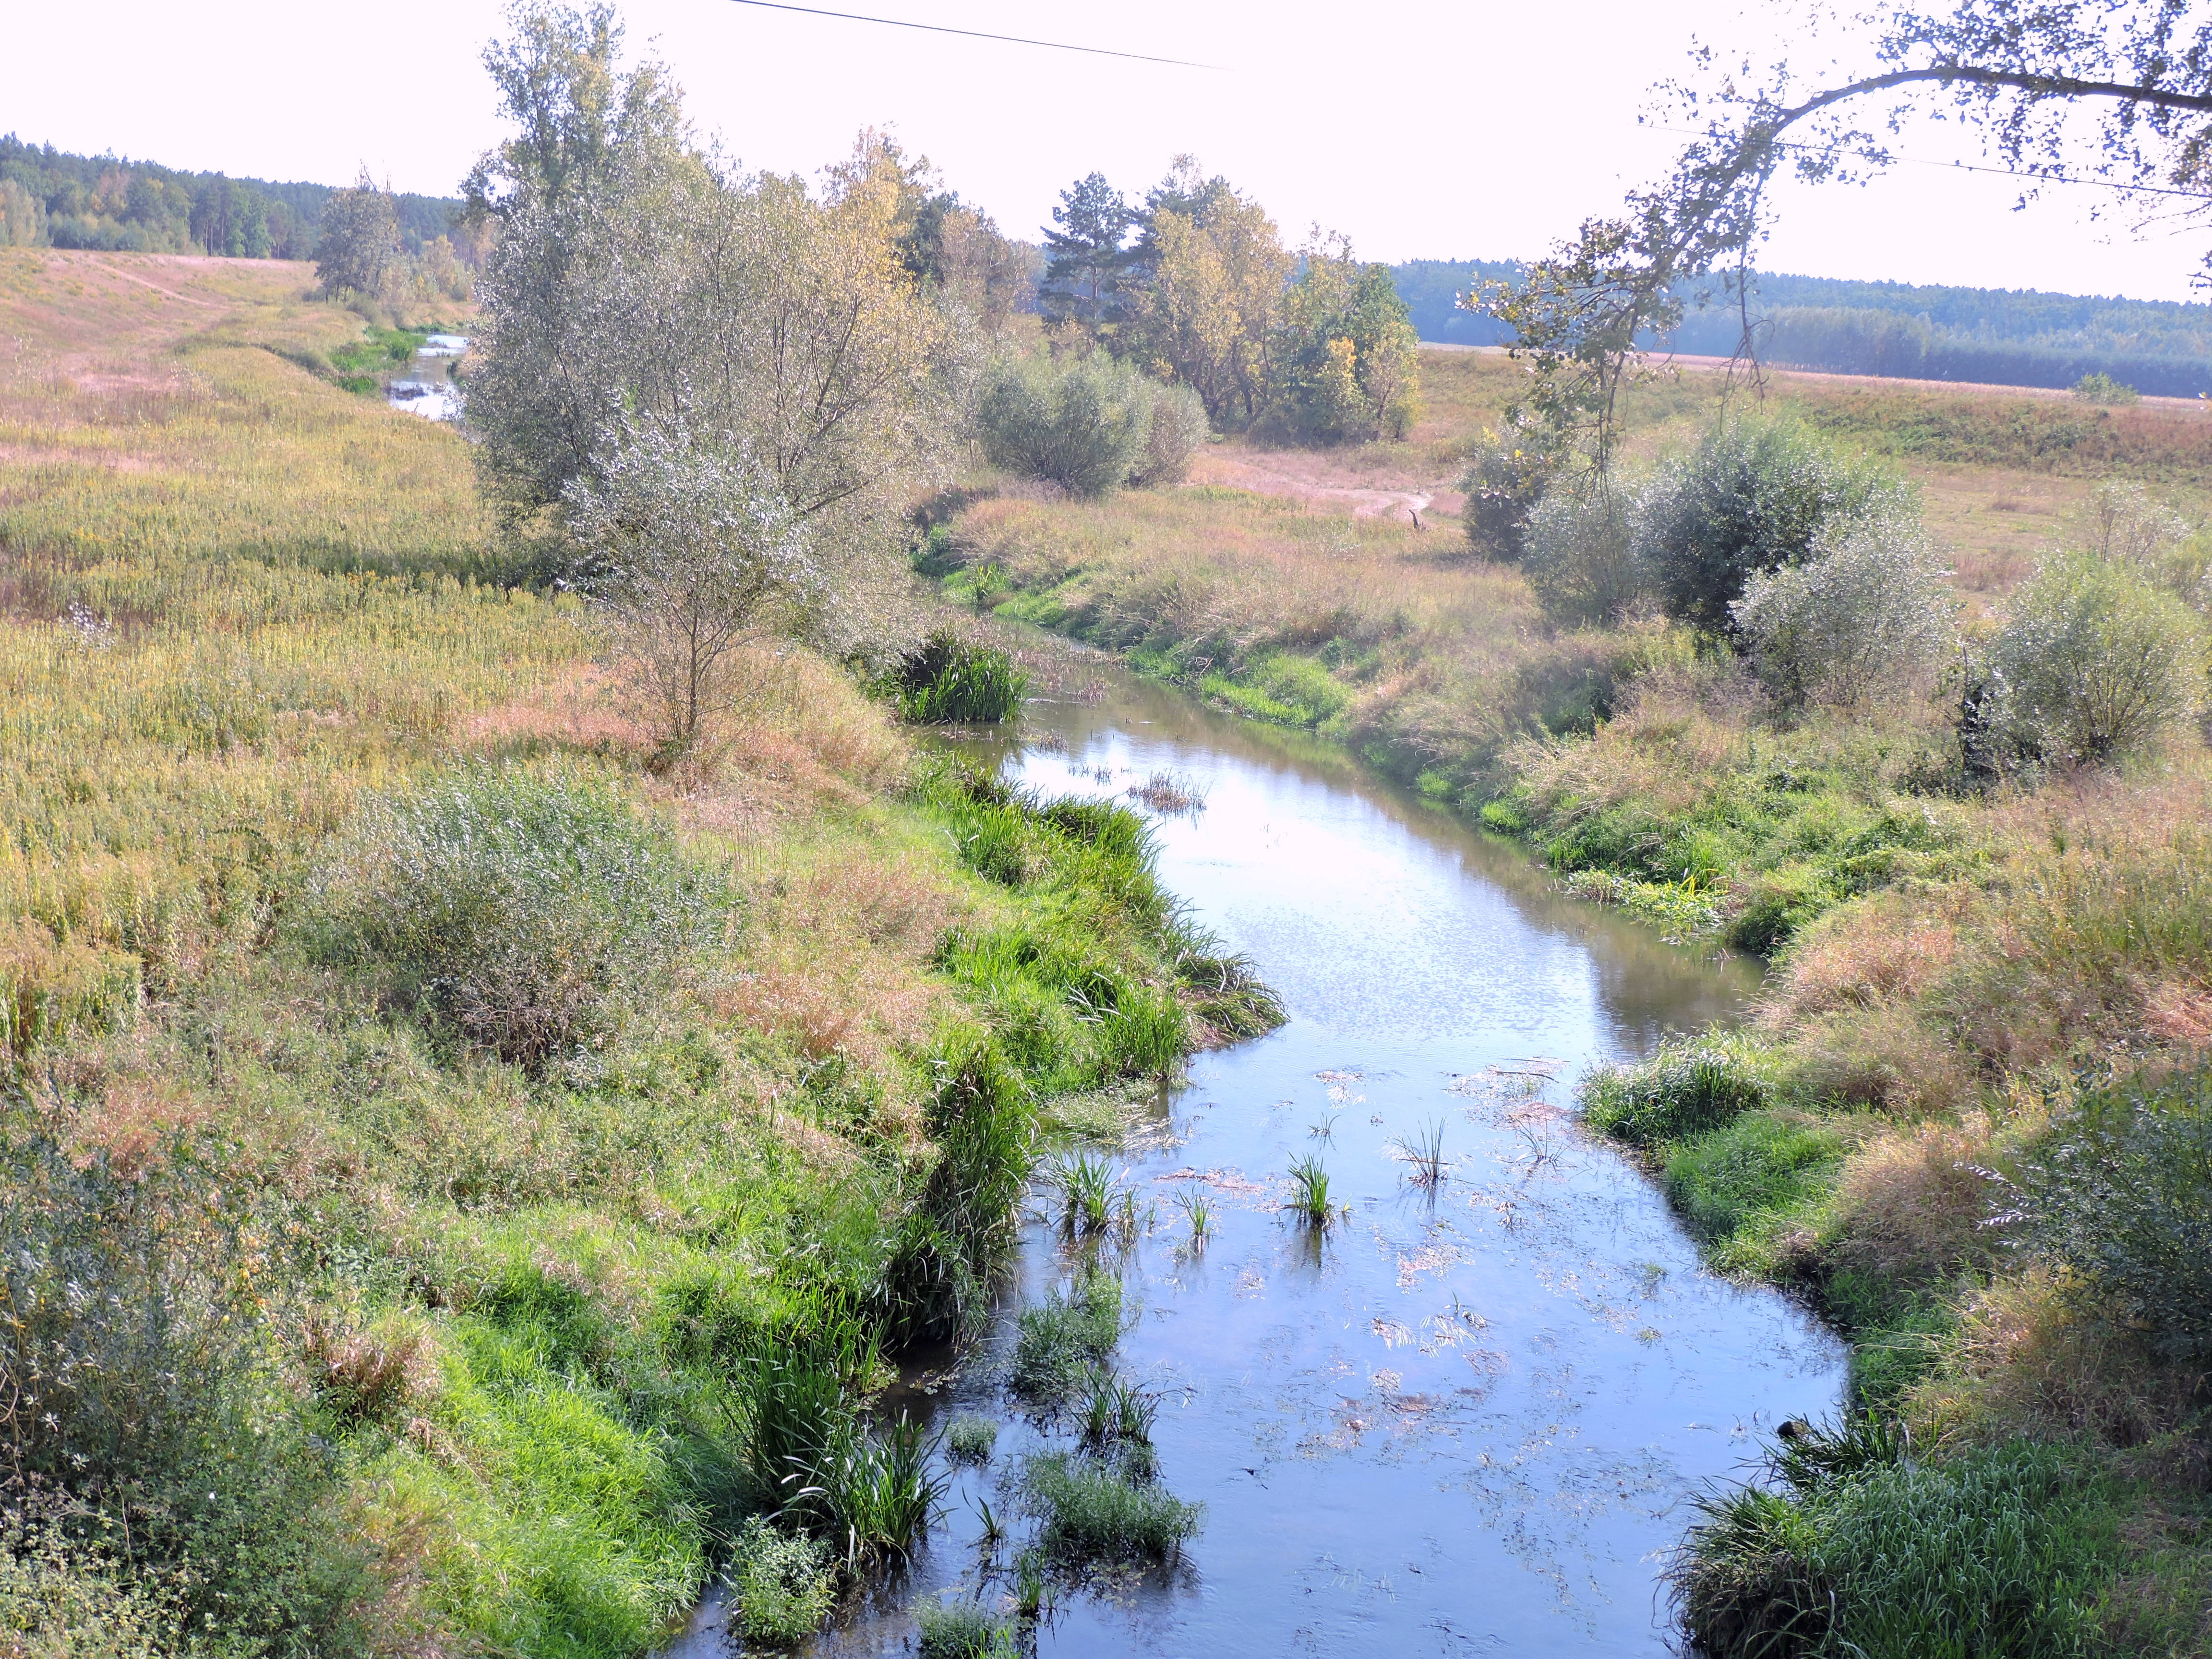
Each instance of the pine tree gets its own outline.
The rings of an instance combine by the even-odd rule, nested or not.
[[[1060,194],[1062,204],[1052,211],[1057,228],[1044,230],[1047,264],[1042,302],[1047,319],[1056,323],[1073,323],[1095,331],[1108,330],[1121,319],[1127,308],[1122,292],[1129,257],[1124,245],[1135,216],[1125,200],[1099,173],[1094,172]]]

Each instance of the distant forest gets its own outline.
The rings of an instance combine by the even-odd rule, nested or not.
[[[2063,387],[2100,372],[2151,395],[2192,397],[2212,390],[2212,305],[1912,284],[1759,273],[1754,279],[1754,313],[1762,322],[1757,342],[1763,360],[1778,366],[1931,380]],[[1503,325],[1456,307],[1457,296],[1479,283],[1513,280],[1523,268],[1516,262],[1421,260],[1395,266],[1395,281],[1423,340],[1475,344],[1504,343],[1510,333]],[[1650,342],[1688,354],[1728,356],[1738,343],[1738,319],[1732,308],[1718,306],[1692,311],[1670,340]]]
[[[22,142],[11,133],[0,139],[0,244],[132,252],[202,252],[234,257],[304,259],[313,258],[321,215],[336,186],[185,172],[144,161],[76,155]],[[403,246],[418,256],[426,243],[451,234],[459,200],[402,193],[395,198]]]

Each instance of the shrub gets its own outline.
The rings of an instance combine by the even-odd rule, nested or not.
[[[1854,1653],[1936,1659],[2070,1659],[2086,1650],[2100,1579],[2109,1571],[2112,1531],[2109,1510],[2063,1448],[2014,1443],[1972,1450],[1945,1464],[1903,1460],[1897,1447],[1850,1446],[1849,1439],[1881,1440],[1878,1434],[1832,1437],[1838,1455],[1775,1460],[1784,1490],[1753,1486],[1707,1500],[1669,1574],[1686,1629],[1698,1651],[1719,1659]]]
[[[1525,578],[1547,617],[1564,624],[1616,621],[1642,592],[1642,576],[1634,555],[1631,504],[1611,489],[1571,487],[1563,483],[1552,487],[1528,518],[1520,562]]]
[[[1953,602],[1927,538],[1916,521],[1894,512],[1824,526],[1803,563],[1752,575],[1729,611],[1735,635],[1762,681],[1788,700],[1853,706],[1880,690],[1907,690],[1924,685],[1953,640]]]
[[[1712,429],[1692,455],[1669,466],[1639,505],[1638,552],[1666,614],[1717,634],[1729,626],[1729,610],[1753,575],[1803,561],[1823,528],[1837,520],[1865,515],[1880,502],[1897,501],[1900,488],[1872,469],[1844,462],[1800,423],[1788,419],[1731,422]]]
[[[1063,1404],[1085,1386],[1117,1344],[1124,1325],[1121,1287],[1119,1279],[1103,1273],[1087,1276],[1065,1295],[1055,1292],[1021,1310],[1009,1382],[1015,1395],[1033,1406],[1050,1409]]]
[[[2140,400],[2140,394],[2136,388],[2118,381],[2107,373],[2099,371],[2083,376],[2071,389],[2074,398],[2083,402],[2100,405],[2133,404]]]
[[[1133,1480],[1101,1462],[1065,1454],[1047,1454],[1033,1460],[1025,1474],[1025,1495],[1042,1519],[1041,1540],[1046,1549],[1065,1559],[1087,1562],[1119,1562],[1170,1559],[1202,1524],[1203,1506],[1181,1501],[1154,1483]]]
[[[1203,400],[1189,386],[1179,384],[1154,384],[1150,424],[1145,445],[1130,473],[1128,481],[1137,487],[1155,488],[1181,482],[1188,471],[1190,459],[1210,435],[1210,422]]]
[[[1484,446],[1476,452],[1459,486],[1465,496],[1464,526],[1469,546],[1478,556],[1504,562],[1518,562],[1525,549],[1529,517],[1559,473],[1558,457],[1533,431],[1516,428],[1501,436],[1486,430]]]
[[[993,463],[1012,471],[1059,484],[1076,495],[1100,495],[1120,487],[1140,467],[1148,466],[1154,392],[1143,375],[1100,352],[1063,364],[1037,356],[1000,360],[987,372],[976,407],[986,453]]]
[[[916,724],[984,724],[1001,722],[1018,712],[1030,687],[1030,677],[1005,650],[966,642],[951,630],[941,629],[905,653],[883,687],[896,700],[902,717]]]
[[[307,897],[308,944],[320,960],[368,969],[389,1000],[427,1013],[467,1042],[533,1068],[570,1049],[604,1044],[646,998],[664,996],[679,964],[712,936],[720,896],[684,864],[668,833],[641,819],[613,790],[573,775],[533,776],[516,769],[477,769],[408,797],[371,802],[312,878]]]
[[[1709,1038],[1692,1042],[1668,1042],[1650,1058],[1633,1064],[1598,1067],[1582,1083],[1580,1095],[1585,1122],[1600,1132],[1637,1146],[1653,1146],[1726,1125],[1741,1114],[1766,1105],[1769,1090],[1743,1044]]]
[[[2197,620],[2181,602],[2122,566],[2093,555],[2071,553],[2050,559],[2014,599],[2008,622],[1991,646],[1990,665],[2000,705],[1999,720],[2012,744],[2029,757],[2057,763],[2101,764],[2141,749],[2193,712],[2200,701],[2205,667]]]
[[[819,1540],[780,1530],[759,1516],[748,1520],[736,1539],[724,1578],[738,1600],[738,1627],[748,1644],[775,1648],[795,1646],[814,1632],[834,1605],[837,1571],[829,1547]]]
[[[945,1602],[933,1600],[923,1602],[918,1613],[918,1659],[1015,1659],[1020,1650],[1014,1625],[1001,1616],[971,1602]]]
[[[2144,1331],[2153,1348],[2171,1358],[2193,1362],[2212,1355],[2212,1071],[2200,1070],[2166,1082],[2132,1081],[2087,1092],[2032,1157],[2024,1179],[2027,1217],[2038,1242],[2098,1289],[2119,1322]]]

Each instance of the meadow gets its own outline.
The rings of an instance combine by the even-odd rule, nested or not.
[[[1632,909],[1677,940],[1716,940],[1771,960],[1763,1005],[1741,1032],[1683,1035],[1648,1063],[1584,1080],[1585,1121],[1644,1158],[1719,1270],[1784,1284],[1816,1304],[1855,1345],[1845,1418],[1778,1444],[1775,1472],[1711,1505],[1672,1571],[1689,1628],[1715,1653],[2200,1652],[2212,1638],[2212,1559],[2200,1548],[2212,1444],[2194,1337],[2196,1282],[2177,1265],[2208,1204],[2190,1091],[2212,1030],[2212,937],[2206,926],[2212,766],[2193,724],[2120,763],[1976,782],[1960,747],[1956,679],[1849,710],[1780,701],[1729,652],[1655,617],[1601,628],[1549,622],[1518,570],[1468,551],[1451,485],[1522,383],[1502,355],[1428,350],[1421,357],[1426,416],[1407,440],[1345,451],[1267,451],[1231,438],[1199,455],[1188,486],[1078,501],[982,472],[939,501],[916,561],[954,599],[1076,635],[1246,717],[1318,731],[1427,797],[1525,845],[1571,893]],[[2192,522],[2203,512],[2212,434],[2201,409],[2151,403],[2112,410],[2051,395],[1777,375],[1765,404],[1905,480],[1941,549],[1967,636],[1986,636],[2043,557],[2086,541],[2094,490],[2131,480]],[[1634,389],[1625,428],[1631,470],[1692,446],[1722,409],[1723,377],[1689,368]],[[2082,1197],[2091,1167],[2116,1170],[2096,1204]],[[1958,1622],[1971,1601],[1991,1621],[1977,1636]],[[2202,560],[2202,531],[2172,556]]]
[[[642,1653],[719,1572],[781,1589],[801,1628],[928,1523],[927,1443],[870,1406],[906,1344],[955,1336],[979,1312],[1052,1105],[1172,1071],[1195,1042],[1270,1020],[1267,1000],[1181,921],[1131,813],[1036,803],[928,752],[846,671],[789,646],[752,648],[707,739],[669,768],[579,602],[503,580],[460,436],[341,386],[329,368],[378,337],[283,262],[0,252],[0,1068],[6,1118],[7,1481],[0,1632],[23,1654]]]

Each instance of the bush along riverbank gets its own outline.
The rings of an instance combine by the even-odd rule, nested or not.
[[[1742,1486],[1713,1493],[1669,1572],[1686,1628],[1713,1654],[2164,1654],[2212,1650],[2212,1421],[2193,1300],[2211,1204],[2212,1044],[2212,775],[2195,717],[2203,705],[2207,539],[2173,506],[2126,482],[2102,486],[2038,570],[1978,617],[1957,599],[1905,483],[1784,420],[1712,428],[1602,502],[1479,453],[1469,477],[1468,553],[1437,557],[1431,531],[1212,488],[1079,502],[981,487],[929,520],[916,563],[957,595],[1104,645],[1230,709],[1335,738],[1436,800],[1525,842],[1574,893],[1633,908],[1679,939],[1713,939],[1765,954],[1775,966],[1763,1004],[1743,1030],[1674,1037],[1650,1060],[1586,1079],[1585,1121],[1643,1158],[1718,1270],[1784,1285],[1814,1302],[1853,1344],[1850,1395],[1834,1419],[1792,1425]]]

